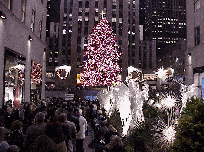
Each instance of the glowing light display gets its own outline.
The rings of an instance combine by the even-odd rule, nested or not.
[[[173,143],[176,137],[175,136],[176,133],[175,126],[178,122],[182,109],[186,107],[186,104],[189,98],[194,97],[201,97],[201,91],[195,84],[187,86],[180,83],[181,87],[180,93],[176,92],[177,93],[169,92],[158,92],[156,95],[158,100],[154,100],[149,97],[149,87],[147,83],[143,81],[142,91],[139,86],[139,83],[136,78],[133,79],[127,76],[126,83],[119,83],[116,85],[110,87],[110,90],[105,89],[100,91],[97,96],[101,105],[106,111],[109,117],[115,109],[119,111],[121,119],[123,130],[123,136],[128,135],[129,130],[135,128],[139,128],[142,122],[145,121],[143,111],[143,105],[144,101],[150,105],[156,107],[162,111],[164,110],[167,114],[168,123],[165,121],[163,117],[158,116],[155,120],[155,123],[153,124],[154,130],[153,136],[156,144],[161,146],[161,148],[166,148],[170,147]],[[166,73],[162,69],[163,76],[166,77]]]
[[[175,137],[176,131],[174,126],[173,125],[168,127],[167,125],[165,128],[162,133],[163,133],[164,137],[164,138],[168,144],[169,143],[172,144],[175,139]]]
[[[83,66],[83,72],[79,73],[81,74],[81,81],[83,86],[110,86],[115,83],[116,83],[122,80],[121,79],[120,75],[121,69],[118,62],[120,59],[121,53],[118,49],[118,44],[117,46],[115,36],[113,33],[108,21],[104,18],[102,18],[98,24],[94,27],[92,32],[89,36],[88,44],[86,49],[84,52],[84,58],[85,60]]]
[[[31,81],[32,83],[36,83],[40,84],[42,81],[42,65],[41,64],[34,61],[32,61],[32,65],[31,76]]]
[[[65,66],[60,66],[55,68],[55,70],[57,73],[57,77],[63,80],[65,80],[70,72],[71,70],[71,66],[63,65]]]
[[[26,66],[22,65],[18,64],[20,65],[13,66],[9,68],[9,77],[12,77],[10,78],[15,79],[15,77],[16,75],[18,79],[19,79],[21,83],[20,85],[23,85],[25,78],[25,67]]]
[[[127,87],[124,83],[120,83],[115,86],[111,86],[110,91],[105,90],[101,90],[97,95],[101,105],[103,106],[106,111],[108,116],[112,115],[111,114],[115,109],[119,111],[122,123],[123,130],[123,134],[124,136],[128,134],[128,131],[132,128],[137,127],[140,123],[140,122],[144,121],[144,117],[142,108],[143,106],[143,99],[145,99],[146,94],[148,94],[147,90],[145,88],[144,92],[139,89],[139,83],[135,81],[137,80],[131,79],[130,79],[126,82],[128,82],[128,86]]]

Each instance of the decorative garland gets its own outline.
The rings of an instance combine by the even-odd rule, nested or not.
[[[32,83],[38,83],[38,84],[42,82],[42,65],[34,61],[32,61],[32,65],[31,78]]]
[[[67,77],[69,72],[66,69],[59,69],[57,70],[57,77],[60,78],[60,79],[65,80]],[[62,74],[64,74],[62,75]],[[63,76],[64,75],[64,76]]]
[[[10,67],[8,76],[12,78],[13,79],[15,79],[16,73],[13,72],[16,70],[18,70],[18,79],[20,80],[21,84],[21,86],[24,82],[25,78],[25,73],[24,75],[25,71],[23,73],[21,69],[15,68],[11,68]]]

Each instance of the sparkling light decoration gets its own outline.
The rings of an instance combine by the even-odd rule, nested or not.
[[[160,79],[165,80],[167,77],[167,71],[169,70],[164,70],[163,66],[162,68],[161,68],[157,70],[159,71],[155,72],[158,76]]]
[[[129,67],[128,68],[128,78],[126,79],[134,79],[138,81],[140,81],[142,78],[142,71],[138,69],[131,66]]]
[[[118,84],[115,86],[111,86],[109,91],[107,90],[103,90],[98,93],[98,98],[101,104],[105,109],[108,115],[110,116],[114,109],[119,110],[122,123],[123,127],[123,135],[127,135],[129,130],[133,128],[140,128],[140,123],[144,121],[143,108],[143,104],[146,99],[147,103],[151,105],[156,107],[161,110],[166,110],[168,118],[168,123],[164,121],[162,117],[157,117],[154,125],[153,125],[155,133],[154,135],[155,143],[161,146],[161,148],[167,148],[174,143],[176,131],[175,126],[178,121],[180,114],[181,110],[186,107],[186,103],[190,97],[199,97],[201,92],[198,87],[195,86],[195,84],[188,86],[181,84],[181,88],[180,93],[167,92],[161,93],[163,92],[157,93],[158,100],[154,100],[150,99],[148,95],[149,87],[144,81],[143,90],[140,90],[139,86],[139,82],[135,79],[126,78],[126,85],[123,83]],[[163,74],[165,78],[166,74]],[[161,70],[165,73],[164,70]],[[182,105],[182,107],[179,106]]]
[[[20,65],[13,66],[9,68],[9,75],[7,75],[13,79],[15,79],[16,73],[15,71],[17,70],[18,71],[17,74],[19,81],[20,79],[21,84],[19,85],[23,85],[25,78],[25,67],[26,66],[22,65],[18,64]]]
[[[40,84],[42,81],[42,65],[41,64],[34,61],[32,61],[31,77],[31,82],[34,83]]]
[[[106,111],[108,116],[110,116],[112,112],[116,109],[117,110],[119,110],[122,123],[123,131],[123,136],[127,135],[129,130],[130,129],[139,126],[140,122],[144,121],[144,117],[142,109],[143,105],[143,100],[145,100],[144,94],[147,94],[145,93],[139,89],[139,83],[135,81],[137,81],[138,80],[130,79],[127,81],[128,85],[127,87],[124,83],[120,83],[115,86],[111,86],[109,91],[105,90],[101,90],[97,95],[101,105],[103,106]],[[144,91],[148,91],[145,88]]]
[[[115,34],[114,36],[113,31],[110,26],[108,21],[104,18],[102,18],[98,24],[93,28],[93,32],[89,36],[88,44],[86,49],[84,52],[84,58],[85,60],[83,66],[83,72],[79,73],[81,74],[81,79],[83,87],[88,86],[110,86],[115,83],[121,81],[121,77],[120,76],[121,69],[118,62],[120,59],[121,53],[118,49],[118,45],[116,43]]]
[[[167,127],[169,126],[166,126],[162,133],[163,133],[164,137],[164,139],[165,139],[167,143],[172,144],[175,139],[175,137],[176,131],[174,126],[172,124],[171,126]]]
[[[182,112],[185,107],[186,109],[186,104],[189,98],[190,99],[192,97],[201,97],[201,90],[194,84],[187,86],[183,84],[181,84],[181,88],[180,90],[182,97],[182,106],[181,110]]]
[[[71,66],[63,65],[65,66],[60,66],[55,68],[56,74],[57,72],[57,77],[63,80],[65,80],[68,76],[69,75],[71,70]]]
[[[168,126],[166,124],[159,116],[156,121],[157,121],[156,125],[154,125],[154,129],[156,133],[153,135],[155,140],[155,144],[161,146],[161,148],[166,147],[168,147],[173,144],[174,140],[175,140],[175,136],[176,132],[175,127],[174,125]]]

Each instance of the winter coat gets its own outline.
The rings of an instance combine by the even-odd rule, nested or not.
[[[76,135],[76,139],[84,139],[85,137],[85,132],[87,129],[87,123],[86,119],[82,116],[79,116],[79,123],[80,129]]]

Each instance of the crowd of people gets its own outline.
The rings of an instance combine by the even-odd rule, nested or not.
[[[83,143],[85,138],[89,133],[89,127],[92,127],[94,131],[94,137],[93,141],[89,145],[89,147],[95,149],[96,152],[122,152],[126,151],[122,143],[120,136],[117,131],[113,126],[109,124],[104,109],[100,109],[98,101],[90,101],[86,100],[80,101],[66,101],[62,98],[58,98],[52,97],[45,100],[30,103],[30,102],[21,103],[16,107],[13,106],[12,101],[7,101],[5,105],[0,110],[0,151],[3,152],[84,152],[84,147]]]

